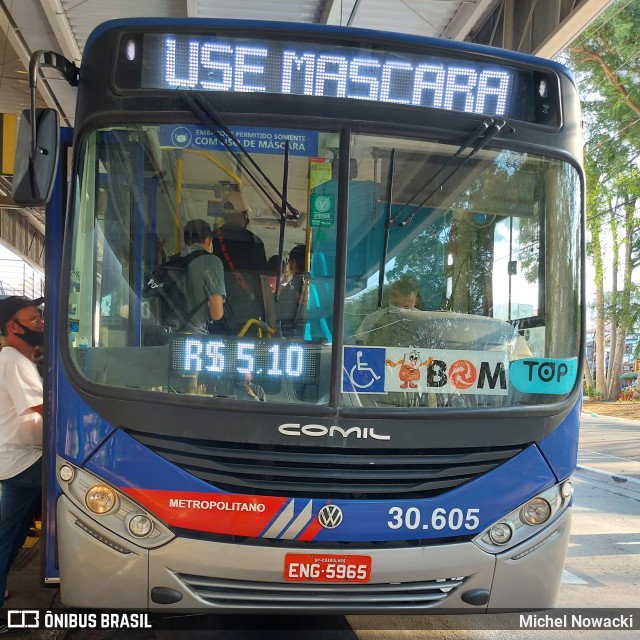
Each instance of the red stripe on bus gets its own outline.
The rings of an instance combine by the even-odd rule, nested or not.
[[[174,527],[207,532],[257,537],[278,512],[287,499],[282,497],[261,497],[233,494],[206,493],[126,488],[120,489],[167,524]]]

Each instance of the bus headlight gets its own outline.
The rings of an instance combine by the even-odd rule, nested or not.
[[[548,520],[551,514],[551,506],[544,498],[536,497],[526,503],[522,508],[520,514],[524,523],[531,525],[537,525],[542,524]]]
[[[68,481],[60,482],[60,488],[68,500],[83,513],[83,518],[77,517],[75,524],[97,540],[118,550],[132,548],[132,545],[147,549],[157,548],[175,537],[173,531],[141,505],[135,502],[123,492],[108,484],[108,480],[104,480],[85,469],[80,468],[59,456],[56,461],[57,477],[61,479],[71,476]],[[98,523],[97,528],[91,521]]]
[[[151,532],[153,528],[153,524],[149,517],[143,514],[136,514],[128,521],[128,528],[130,533],[137,538],[147,537]]]
[[[117,505],[117,497],[114,491],[108,486],[104,484],[98,484],[93,486],[86,492],[85,499],[85,503],[89,510],[97,514],[105,514],[110,512]]]
[[[503,522],[498,522],[489,529],[489,537],[494,544],[499,545],[503,545],[507,543],[511,538],[513,534],[511,527],[507,523]]]
[[[473,538],[473,542],[481,549],[489,553],[500,554],[528,540],[560,517],[570,507],[572,491],[570,478],[563,482],[552,486],[512,510],[495,521]]]

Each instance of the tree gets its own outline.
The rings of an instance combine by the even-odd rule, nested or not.
[[[640,224],[638,206],[640,194],[639,167],[640,127],[640,61],[639,51],[640,7],[636,1],[620,0],[611,7],[568,48],[569,61],[580,86],[585,123],[585,167],[587,179],[587,226],[590,236],[587,248],[595,268],[596,302],[596,382],[598,390],[606,400],[617,398],[626,336],[633,331],[637,318],[634,311],[632,276],[640,261],[640,240],[637,233]],[[609,360],[605,358],[605,324],[610,327]],[[605,277],[608,272],[612,286],[609,294],[610,304],[605,304]]]

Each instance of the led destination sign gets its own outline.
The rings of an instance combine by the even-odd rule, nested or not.
[[[303,383],[316,381],[318,370],[318,347],[287,342],[280,340],[254,340],[186,335],[173,337],[170,350],[171,356],[170,366],[173,373],[184,375],[194,374],[242,380],[248,374],[255,380],[278,381],[285,379]]]
[[[173,90],[181,88],[203,91],[276,94],[352,99],[481,114],[536,121],[535,105],[541,85],[548,91],[550,75],[477,60],[393,51],[366,43],[361,46],[331,46],[327,44],[181,34],[144,34],[140,88]],[[125,81],[127,62],[123,54],[117,77]],[[547,103],[545,113],[556,110]],[[138,53],[127,56],[132,61]]]
[[[259,92],[349,98],[440,108],[504,116],[513,83],[512,73],[496,68],[484,69],[465,63],[412,56],[399,57],[385,52],[366,53],[341,47],[324,50],[308,46],[283,46],[279,43],[243,44],[205,39],[165,37],[162,42],[163,60],[161,81],[166,88],[186,87],[214,91]]]

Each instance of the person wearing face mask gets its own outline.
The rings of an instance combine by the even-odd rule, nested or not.
[[[384,344],[384,330],[396,332],[400,326],[396,323],[402,322],[403,316],[415,309],[419,294],[418,282],[411,276],[404,274],[388,285],[386,292],[388,306],[375,311],[365,317],[354,336],[355,344],[374,345]]]
[[[27,536],[33,516],[40,506],[42,481],[43,384],[33,357],[39,353],[44,342],[44,321],[38,307],[43,301],[42,297],[35,300],[17,296],[10,296],[0,300],[0,330],[5,338],[5,345],[0,352],[0,484],[2,488],[0,510],[0,607],[4,603],[8,573]],[[0,617],[0,633],[7,630],[6,621]]]

